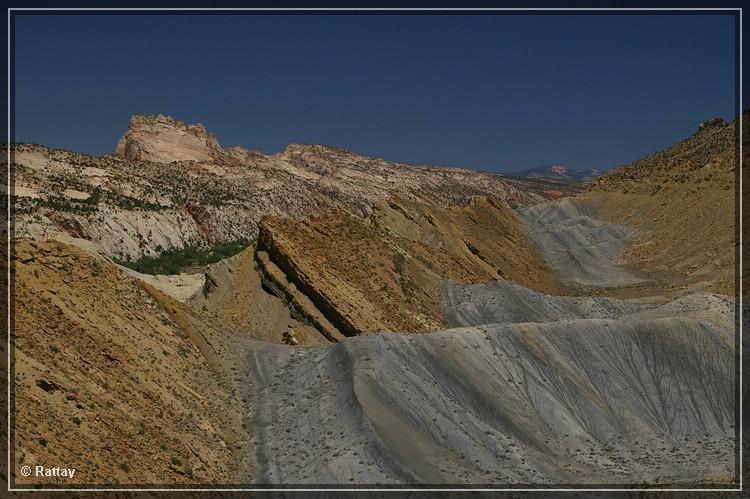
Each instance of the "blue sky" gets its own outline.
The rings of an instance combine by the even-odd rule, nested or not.
[[[503,172],[558,162],[579,169],[604,169],[636,159],[694,133],[700,121],[712,117],[734,118],[735,43],[734,20],[730,15],[134,15],[19,15],[15,16],[15,140],[94,154],[109,154],[124,131],[131,114],[163,113],[188,122],[202,122],[227,146],[239,144],[268,153],[280,151],[290,142],[318,143],[348,148],[366,155],[422,164],[459,166]]]

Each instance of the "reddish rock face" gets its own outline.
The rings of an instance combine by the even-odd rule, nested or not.
[[[226,238],[222,234],[211,227],[211,215],[208,209],[202,205],[187,203],[185,209],[194,221],[197,229],[205,241],[217,242],[221,243],[226,242]]]
[[[73,237],[83,239],[87,239],[90,237],[80,223],[75,218],[67,217],[62,214],[57,212],[49,211],[46,216],[52,221],[61,229]]]

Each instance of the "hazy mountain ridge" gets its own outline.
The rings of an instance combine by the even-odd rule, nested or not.
[[[562,165],[556,164],[550,165],[543,165],[506,174],[508,176],[528,178],[546,178],[583,183],[590,182],[601,176],[603,172],[597,169],[581,170],[572,169]]]

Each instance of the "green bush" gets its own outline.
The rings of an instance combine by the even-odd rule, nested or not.
[[[119,260],[117,263],[141,273],[150,274],[178,274],[191,267],[202,266],[230,257],[238,253],[250,245],[252,241],[243,238],[228,243],[205,247],[197,245],[187,246],[181,249],[174,249],[166,250],[156,257],[145,256],[135,261]]]

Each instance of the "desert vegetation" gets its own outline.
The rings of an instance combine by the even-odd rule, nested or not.
[[[207,265],[235,255],[254,242],[247,239],[242,238],[237,240],[210,246],[190,245],[180,248],[167,249],[155,257],[145,256],[134,261],[128,260],[116,260],[117,263],[141,273],[148,274],[178,274],[190,269]]]

